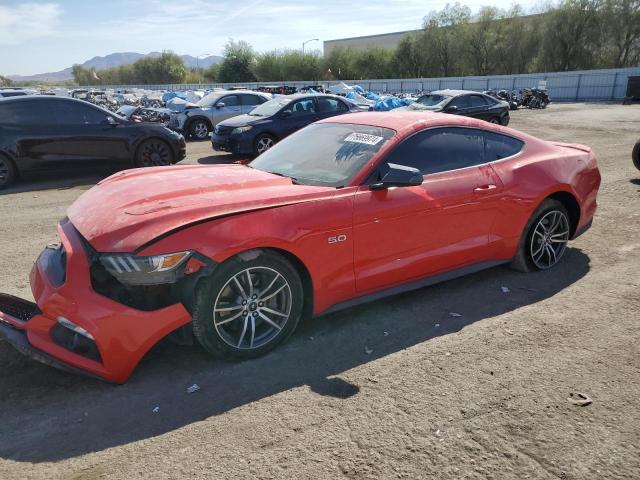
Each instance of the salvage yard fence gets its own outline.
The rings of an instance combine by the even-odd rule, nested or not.
[[[624,99],[626,93],[628,76],[640,76],[640,66],[631,68],[539,73],[514,75],[480,76],[401,79],[374,79],[327,81],[310,80],[306,81],[217,83],[149,85],[116,85],[99,87],[117,89],[138,88],[150,90],[182,91],[218,88],[241,87],[253,89],[260,86],[271,85],[286,85],[298,88],[317,84],[328,86],[343,82],[348,85],[359,85],[366,90],[377,92],[404,93],[412,93],[445,89],[484,90],[519,90],[523,88],[531,88],[546,87],[550,97],[554,101],[574,102],[585,101],[612,101]]]

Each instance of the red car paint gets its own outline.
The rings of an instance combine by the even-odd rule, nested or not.
[[[514,130],[465,117],[419,112],[356,113],[328,119],[324,123],[355,123],[390,128],[397,134],[365,165],[348,186],[340,189],[292,184],[291,180],[240,165],[158,167],[115,174],[81,196],[71,207],[58,229],[67,254],[66,283],[55,288],[37,261],[31,276],[32,291],[41,312],[26,322],[0,310],[0,319],[25,333],[32,347],[64,363],[113,382],[125,382],[144,354],[161,338],[192,319],[181,303],[154,311],[138,311],[96,293],[91,286],[88,261],[82,245],[82,236],[98,253],[121,252],[151,255],[191,249],[218,263],[242,252],[259,247],[275,249],[297,259],[309,275],[312,284],[313,314],[318,315],[338,304],[415,280],[483,262],[508,261],[514,256],[525,225],[534,210],[546,197],[560,192],[573,198],[580,208],[574,235],[588,227],[594,215],[600,176],[592,151],[586,146],[546,142]],[[523,151],[515,156],[484,165],[425,176],[422,186],[372,190],[362,182],[388,152],[413,132],[438,126],[463,126],[509,134],[526,142]],[[61,315],[93,334],[103,363],[87,359],[55,344],[48,333]],[[187,262],[188,273],[199,271],[203,262]],[[345,240],[331,246],[327,238],[340,235]]]

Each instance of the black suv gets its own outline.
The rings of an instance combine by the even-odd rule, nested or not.
[[[169,165],[182,160],[186,154],[186,145],[182,136],[158,124],[131,122],[109,111],[80,100],[47,96],[24,96],[0,99],[0,188],[6,187],[15,181],[22,172],[82,167],[92,169],[121,164],[124,168]]]

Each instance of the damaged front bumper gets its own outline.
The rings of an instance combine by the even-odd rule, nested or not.
[[[146,352],[162,338],[191,321],[191,315],[181,303],[150,311],[139,310],[122,304],[95,292],[92,288],[90,265],[83,243],[83,239],[68,220],[64,220],[58,227],[64,251],[62,258],[57,260],[51,249],[45,249],[36,262],[30,275],[31,289],[37,304],[7,295],[0,295],[0,335],[21,352],[43,363],[69,371],[86,374],[116,383],[124,383]]]

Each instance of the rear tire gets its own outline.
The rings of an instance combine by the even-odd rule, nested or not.
[[[12,161],[8,158],[3,155],[0,155],[0,190],[8,187],[12,185],[15,181],[17,177],[17,171]]]
[[[640,170],[640,141],[638,141],[635,145],[632,154],[633,163],[635,167],[639,170]]]
[[[264,355],[289,338],[296,328],[302,315],[304,294],[301,280],[295,268],[283,257],[270,251],[254,250],[236,256],[219,265],[212,276],[199,283],[196,289],[196,300],[193,316],[193,327],[194,335],[206,351],[217,357],[229,360],[243,360]]]
[[[153,138],[144,141],[136,151],[135,166],[138,167],[168,166],[174,163],[174,155],[172,149],[167,143],[159,139]]]
[[[510,265],[514,269],[523,272],[530,272],[540,270],[546,270],[556,265],[564,254],[571,231],[570,218],[566,209],[562,203],[553,199],[545,199],[534,212],[525,226],[516,255]]]

